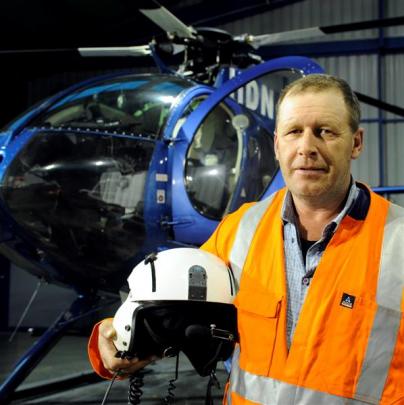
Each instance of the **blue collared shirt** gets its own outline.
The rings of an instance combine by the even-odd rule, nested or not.
[[[287,342],[289,348],[291,343],[301,309],[310,284],[310,279],[309,275],[313,273],[318,265],[325,249],[332,236],[356,199],[360,193],[354,182],[352,182],[346,202],[343,208],[340,212],[324,229],[321,239],[312,244],[307,251],[306,258],[303,258],[300,243],[300,238],[295,210],[292,197],[288,190],[284,200],[282,210],[284,245],[287,286]]]

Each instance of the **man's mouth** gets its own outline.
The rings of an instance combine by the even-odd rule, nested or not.
[[[308,173],[306,174],[313,173],[317,173],[326,172],[326,169],[321,167],[299,167],[293,170],[303,173]]]
[[[321,167],[303,166],[305,167],[297,167],[297,170],[319,170],[324,171],[325,169]]]

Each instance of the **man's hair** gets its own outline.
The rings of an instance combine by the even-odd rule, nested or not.
[[[359,128],[359,124],[361,116],[359,100],[346,81],[335,76],[323,74],[311,74],[290,83],[282,90],[276,106],[276,119],[278,120],[280,106],[286,96],[299,94],[307,91],[320,92],[331,89],[334,89],[341,92],[349,115],[349,125],[353,133]]]

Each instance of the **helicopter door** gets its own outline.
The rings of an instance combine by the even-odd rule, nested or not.
[[[273,135],[276,102],[283,87],[304,75],[312,73],[323,73],[322,68],[310,59],[299,57],[288,57],[273,60],[249,69],[237,75],[215,91],[191,113],[179,132],[177,139],[181,143],[175,148],[176,152],[173,157],[173,175],[172,200],[173,228],[176,240],[184,243],[201,244],[207,239],[224,215],[235,210],[245,202],[259,200],[284,185],[274,156]]]

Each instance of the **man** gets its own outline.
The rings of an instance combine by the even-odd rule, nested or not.
[[[224,400],[231,404],[380,404],[404,404],[404,319],[403,315],[404,259],[403,246],[404,230],[404,210],[371,192],[366,186],[353,182],[350,172],[351,160],[359,157],[363,147],[363,129],[359,128],[360,112],[358,100],[345,81],[328,75],[309,75],[289,85],[282,93],[278,103],[275,142],[275,151],[287,187],[259,203],[247,204],[225,218],[202,248],[216,254],[232,267],[240,286],[235,302],[237,308],[240,343],[233,356],[231,375]],[[145,363],[113,360],[114,349],[110,338],[113,333],[109,321],[104,321],[100,328],[98,347],[93,343],[97,357],[107,373],[122,367],[132,371]]]

